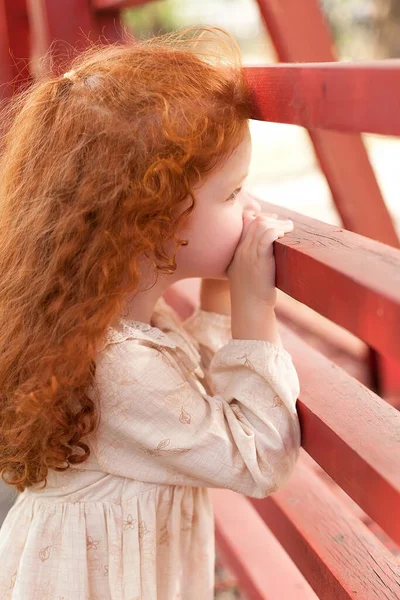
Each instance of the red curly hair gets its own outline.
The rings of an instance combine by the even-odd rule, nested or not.
[[[21,490],[47,480],[48,469],[64,470],[89,458],[90,449],[81,439],[97,428],[101,406],[85,393],[89,385],[95,389],[95,354],[115,316],[121,313],[127,296],[139,288],[137,258],[146,252],[156,259],[155,270],[169,274],[176,269],[175,257],[180,244],[186,244],[176,233],[197,204],[192,188],[208,171],[241,142],[251,114],[251,92],[244,78],[238,45],[228,32],[216,27],[186,29],[134,43],[104,45],[93,44],[68,65],[76,77],[44,76],[13,98],[0,115],[6,125],[1,147],[0,262],[0,472],[3,480]],[[173,258],[166,253],[163,245],[172,239],[177,243]],[[176,217],[181,202],[189,196],[192,200],[191,207]]]

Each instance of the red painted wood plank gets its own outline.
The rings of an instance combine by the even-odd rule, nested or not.
[[[351,498],[400,545],[400,521],[397,517],[400,505],[400,413],[361,383],[307,344],[281,323],[280,330],[284,345],[292,355],[301,384],[301,392],[297,405],[302,429],[302,446],[313,458]]]
[[[78,0],[73,0],[57,4],[49,0],[29,0],[29,14],[34,35],[36,53],[41,57],[51,48],[53,65],[42,65],[47,71],[51,68],[54,73],[60,73],[67,68],[73,56],[82,51],[93,42],[110,43],[123,41],[123,34],[119,10],[110,10],[97,13],[89,3]]]
[[[333,199],[346,229],[399,248],[400,243],[382,196],[360,135],[326,130],[313,130],[309,133],[322,169],[332,192]],[[279,60],[285,63],[302,63],[331,62],[337,59],[336,49],[318,0],[304,0],[300,3],[289,0],[257,0],[260,12],[276,48]]]
[[[309,468],[303,462],[300,457],[295,469],[286,485],[280,490],[266,499],[250,499],[253,505],[320,598],[327,600],[374,600],[378,599],[397,600],[400,596],[400,564],[396,559],[369,530],[366,526],[353,515],[331,492],[324,482]]]
[[[96,25],[103,43],[108,43],[121,42],[125,41],[119,10],[109,10],[107,11],[100,11],[95,14]],[[133,36],[134,35],[130,34],[132,40]]]
[[[269,212],[277,212],[281,218],[291,218],[295,224],[294,230],[274,243],[276,268],[276,285],[283,291],[353,333],[373,347],[400,362],[400,252],[394,248],[338,227],[311,218],[281,206],[263,202],[263,210]]]
[[[261,15],[268,29],[278,54],[279,58],[282,62],[297,62],[327,61],[336,60],[337,56],[326,21],[320,7],[318,0],[304,0],[297,2],[290,0],[257,0]]]
[[[9,38],[8,26],[6,9],[4,0],[0,1],[0,87],[0,98],[6,98],[11,96],[13,92],[12,87],[9,82],[13,79],[13,70],[9,52],[10,43]]]
[[[97,24],[88,4],[79,0],[70,0],[66,2],[55,2],[51,0],[28,0],[28,10],[34,41],[35,51],[38,56],[43,56],[51,46],[53,64],[41,65],[44,69],[48,70],[52,69],[55,74],[62,71],[74,55],[85,49],[91,42],[97,40],[98,36]]]
[[[102,10],[115,9],[119,10],[123,8],[131,7],[135,7],[146,4],[155,0],[91,0],[91,6],[96,10]]]
[[[9,97],[23,87],[30,84],[31,76],[29,70],[30,48],[30,34],[26,4],[26,0],[0,0],[0,81],[1,89],[0,96],[4,98]]]
[[[237,578],[241,589],[252,600],[317,600],[317,596],[274,536],[267,527],[255,509],[245,497],[229,490],[214,489],[210,490],[214,509],[216,532],[216,543],[225,563],[229,565]]]
[[[392,246],[400,249],[400,243],[391,218],[386,206],[368,158],[367,152],[359,135],[338,132],[314,130],[310,133],[322,170],[326,176],[337,208],[345,228],[370,238]]]
[[[379,393],[389,402],[400,410],[400,369],[399,362],[393,360],[388,357],[383,357],[378,354],[376,358],[378,369],[381,374],[381,379],[379,383],[380,390]]]
[[[389,60],[370,63],[355,62],[349,63],[333,63],[281,64],[265,66],[245,67],[245,75],[254,90],[254,97],[257,108],[252,118],[268,121],[299,125],[311,129],[320,128],[351,132],[369,132],[388,135],[400,135],[400,60]]]

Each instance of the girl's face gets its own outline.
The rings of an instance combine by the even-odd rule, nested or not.
[[[207,176],[200,185],[194,188],[197,201],[196,207],[178,234],[183,239],[188,239],[189,244],[179,248],[176,258],[177,264],[177,270],[174,278],[180,279],[192,277],[213,278],[223,278],[227,277],[226,271],[234,255],[243,230],[243,214],[245,210],[253,211],[258,215],[261,211],[261,205],[249,196],[242,188],[244,180],[248,173],[252,148],[250,134],[248,130],[243,140],[224,163],[215,167]],[[191,198],[184,200],[184,211],[191,203]]]

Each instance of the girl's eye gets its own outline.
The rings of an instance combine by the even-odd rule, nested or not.
[[[238,188],[232,192],[232,194],[228,197],[226,201],[230,201],[235,199],[238,194],[241,190],[242,188],[240,187]]]

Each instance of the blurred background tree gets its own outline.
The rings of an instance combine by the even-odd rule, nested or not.
[[[125,24],[138,38],[147,37],[170,31],[177,28],[195,24],[204,25],[217,25],[225,28],[235,35],[241,47],[244,59],[250,61],[273,60],[275,55],[260,17],[256,0],[204,0],[200,3],[195,0],[158,0],[137,8],[126,9],[123,16]],[[326,15],[339,52],[340,58],[346,60],[367,60],[400,57],[400,0],[319,0]]]
[[[400,57],[400,0],[376,0],[378,11],[378,20],[377,24],[378,42],[384,51],[382,55],[383,58],[396,58]]]
[[[240,46],[244,62],[263,62],[276,60],[275,53],[268,35],[262,22],[256,0],[203,0],[199,3],[195,0],[158,0],[137,8],[127,9],[123,12],[123,21],[129,30],[139,39],[171,31],[178,28],[193,25],[209,25],[222,27],[234,35]]]
[[[331,27],[339,51],[340,57],[344,59],[361,60],[392,58],[400,58],[400,0],[320,0]]]

